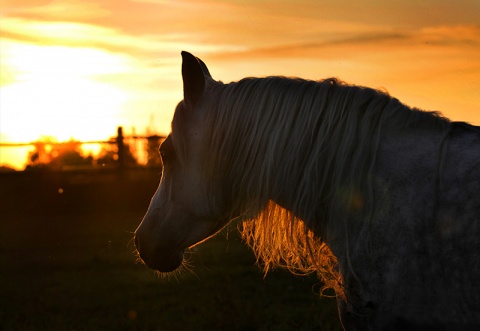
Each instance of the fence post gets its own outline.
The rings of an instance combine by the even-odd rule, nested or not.
[[[117,129],[117,136],[116,141],[117,145],[118,169],[120,173],[124,173],[123,172],[125,168],[125,149],[123,131],[123,129],[120,125]]]

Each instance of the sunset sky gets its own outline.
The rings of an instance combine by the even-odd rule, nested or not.
[[[251,0],[210,1],[188,0],[132,0],[128,1],[32,0],[1,0],[0,5],[0,142],[30,142],[46,136],[52,136],[59,140],[104,140],[116,134],[116,126],[122,125],[128,135],[134,127],[138,135],[144,133],[147,128],[161,134],[168,133],[175,104],[182,99],[181,62],[180,51],[186,50],[203,59],[207,64],[214,78],[227,82],[249,76],[283,75],[317,79],[335,76],[350,83],[385,89],[406,104],[429,110],[438,110],[454,120],[464,120],[480,126],[480,0],[398,0],[394,1],[314,0],[279,1]],[[26,160],[25,151],[0,148],[0,163],[21,167]]]

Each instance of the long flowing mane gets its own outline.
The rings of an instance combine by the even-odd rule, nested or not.
[[[409,108],[387,94],[378,90],[345,84],[335,79],[316,81],[278,77],[246,78],[236,83],[224,84],[218,83],[210,87],[210,96],[206,103],[207,112],[205,120],[209,131],[205,143],[211,153],[204,159],[212,192],[206,192],[206,197],[218,199],[218,187],[227,187],[222,198],[233,206],[232,215],[241,212],[244,220],[242,232],[244,237],[254,250],[259,261],[264,263],[265,272],[276,266],[284,266],[297,273],[317,272],[327,287],[335,288],[341,294],[342,281],[335,258],[322,239],[339,236],[333,231],[344,231],[348,240],[347,219],[360,215],[368,220],[373,212],[374,194],[372,184],[373,171],[382,131],[412,125],[427,125],[437,130],[444,130],[450,122],[435,114]],[[295,214],[282,207],[282,197],[292,197]],[[270,194],[279,190],[283,193],[274,202]],[[342,222],[344,226],[327,226],[332,222]],[[179,117],[174,119],[173,126],[181,126]],[[175,143],[181,148],[181,133]],[[345,242],[347,253],[351,243]]]
[[[335,291],[341,323],[345,329],[389,330],[393,329],[480,329],[480,296],[477,290],[480,267],[480,186],[480,127],[463,122],[453,122],[436,113],[409,107],[383,91],[344,83],[334,78],[317,81],[281,77],[249,78],[227,84],[213,80],[204,62],[187,52],[182,52],[183,99],[175,110],[171,132],[159,149],[164,163],[162,178],[141,223],[135,231],[135,245],[143,262],[152,269],[165,273],[177,270],[186,262],[185,255],[188,250],[215,235],[228,224],[238,224],[245,240],[253,249],[265,272],[277,267],[287,268],[295,274],[317,273],[324,286],[322,291],[331,288]]]

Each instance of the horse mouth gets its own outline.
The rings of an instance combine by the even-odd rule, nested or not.
[[[172,272],[178,268],[182,265],[183,261],[184,252],[179,252],[177,253],[167,257],[163,257],[155,259],[152,263],[147,263],[144,261],[145,263],[148,267],[157,271],[165,273]]]
[[[141,261],[148,267],[154,270],[164,273],[172,272],[179,268],[183,262],[185,250],[183,249],[176,251],[170,251],[163,249],[157,249],[147,252],[144,250],[142,250],[138,243],[138,239],[135,237],[135,243],[137,248],[137,252]]]
[[[168,256],[163,254],[159,255],[149,258],[142,257],[142,254],[139,252],[140,257],[144,264],[148,267],[154,270],[164,273],[173,272],[182,265],[183,261],[184,251],[180,251],[169,255]]]

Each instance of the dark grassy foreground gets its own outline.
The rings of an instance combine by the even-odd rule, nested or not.
[[[340,330],[334,299],[323,298],[318,295],[320,285],[315,277],[296,277],[284,271],[274,271],[264,279],[260,269],[254,265],[255,259],[251,252],[240,240],[235,230],[230,231],[226,240],[226,231],[195,249],[190,258],[194,273],[186,271],[168,279],[161,279],[145,266],[134,263],[135,258],[130,240],[155,189],[158,175],[148,172],[136,173],[121,180],[113,173],[59,175],[55,174],[27,175],[0,178],[0,330],[329,330]]]

